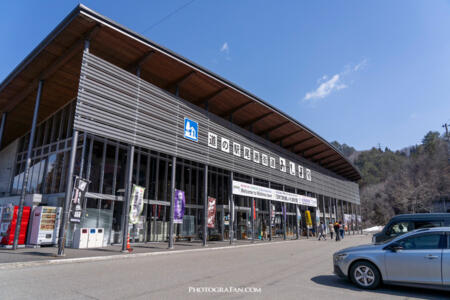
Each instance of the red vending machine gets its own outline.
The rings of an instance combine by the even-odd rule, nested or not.
[[[0,231],[0,245],[13,245],[16,224],[17,220],[17,217],[19,206],[8,205],[2,208]],[[27,227],[28,225],[30,214],[30,207],[24,205],[23,211],[20,230],[18,242],[18,245],[24,245],[26,240]]]

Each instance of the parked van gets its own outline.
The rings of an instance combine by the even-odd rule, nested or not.
[[[377,243],[393,238],[408,232],[416,229],[423,228],[450,226],[450,213],[421,213],[419,214],[408,214],[398,215],[392,218],[383,229],[382,231],[373,235],[372,242]]]

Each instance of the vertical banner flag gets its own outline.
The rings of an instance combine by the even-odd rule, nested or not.
[[[272,205],[272,211],[271,216],[272,224],[274,224],[275,218],[275,205]]]
[[[82,207],[82,203],[84,200],[85,195],[89,181],[80,177],[76,176],[74,182],[70,210],[70,222],[75,223],[80,223],[81,219]]]
[[[256,201],[253,199],[252,198],[253,204],[253,220],[256,220]]]
[[[142,212],[144,205],[143,199],[144,193],[145,188],[140,186],[134,185],[133,186],[130,204],[129,221],[130,224],[137,224],[139,221],[140,216]]]
[[[308,227],[312,226],[312,222],[311,215],[309,210],[307,210],[305,211],[306,223]]]
[[[301,218],[301,213],[298,206],[296,206],[297,219],[297,223],[298,221],[300,224]]]
[[[183,218],[185,210],[185,195],[184,191],[180,190],[175,190],[174,209],[174,223],[178,224],[182,224],[183,222]]]
[[[214,228],[215,224],[216,206],[216,199],[211,197],[208,197],[208,220],[207,224],[208,228]]]

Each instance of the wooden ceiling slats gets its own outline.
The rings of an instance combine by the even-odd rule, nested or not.
[[[183,59],[130,37],[108,26],[103,26],[91,43],[90,52],[122,68],[134,73],[137,65],[141,64],[141,78],[157,86],[174,92],[173,84],[179,83],[179,96],[203,108],[207,101],[211,112],[244,127],[252,125],[252,129],[255,134],[263,136],[293,152],[302,153],[304,157],[350,179],[359,179],[359,174],[354,168],[338,151],[305,128],[276,111],[253,96],[221,79],[217,78],[198,67],[187,63]],[[88,30],[92,29],[97,23],[85,13],[76,17],[30,62],[20,72],[0,93],[0,112],[9,107],[10,111],[5,138],[10,141],[20,132],[25,132],[33,111],[35,90],[37,86],[37,77],[43,75],[43,70],[48,69],[76,43],[82,39]],[[81,47],[76,55],[66,60],[46,75],[47,79],[44,85],[42,106],[39,118],[48,116],[77,95],[81,61]],[[24,100],[12,110],[19,97]],[[10,129],[17,128],[16,133]]]

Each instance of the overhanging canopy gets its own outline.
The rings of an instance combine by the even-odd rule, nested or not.
[[[362,178],[359,172],[343,154],[322,138],[304,125],[247,91],[206,69],[91,10],[80,4],[38,45],[0,85],[0,112],[8,112],[3,145],[6,145],[27,132],[30,128],[38,80],[45,79],[39,115],[39,122],[45,119],[77,95],[83,45],[86,39],[90,40],[90,52],[122,68],[134,73],[140,66],[141,78],[157,86],[170,91],[189,101],[237,124],[329,170],[354,182]]]

